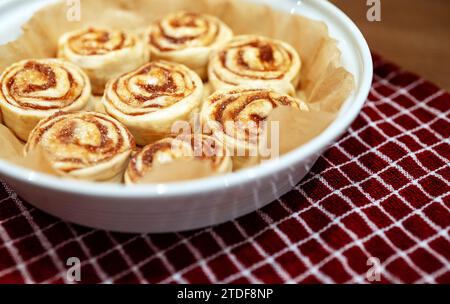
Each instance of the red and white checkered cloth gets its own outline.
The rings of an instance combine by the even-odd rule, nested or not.
[[[6,184],[0,185],[0,283],[38,282],[61,283],[66,282],[66,262],[69,257],[77,257],[82,261],[81,282],[126,282],[203,283],[208,282],[239,283],[324,282],[367,282],[366,275],[370,267],[369,257],[378,258],[381,264],[381,282],[411,282],[450,283],[450,165],[450,94],[428,82],[375,56],[375,75],[372,90],[362,112],[345,135],[320,157],[310,173],[290,192],[265,208],[237,220],[214,227],[190,232],[155,235],[139,235],[112,233],[82,227],[61,221],[34,208],[25,202]]]

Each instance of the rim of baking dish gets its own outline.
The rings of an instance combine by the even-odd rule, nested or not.
[[[348,16],[335,6],[327,1],[315,1],[314,5],[331,18],[338,22],[351,38],[359,53],[363,68],[359,86],[346,101],[343,108],[352,98],[353,102],[348,108],[344,116],[341,112],[329,127],[319,135],[304,145],[282,156],[278,159],[266,162],[254,167],[227,174],[194,180],[162,184],[147,184],[130,186],[104,183],[99,183],[66,179],[32,171],[15,165],[0,159],[0,172],[9,177],[38,187],[89,196],[94,196],[128,198],[150,198],[155,197],[189,195],[208,192],[218,189],[229,188],[272,175],[280,171],[288,170],[297,163],[322,151],[339,136],[344,133],[359,113],[368,95],[371,86],[373,69],[371,55],[368,45],[361,32]]]

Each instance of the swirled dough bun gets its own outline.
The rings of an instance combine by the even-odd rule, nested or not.
[[[0,77],[0,106],[4,122],[22,141],[27,141],[30,132],[40,120],[45,118],[59,111],[75,111],[83,109],[88,103],[91,97],[91,86],[88,76],[77,66],[69,62],[57,59],[30,59],[15,63],[4,70]]]
[[[231,30],[227,25],[217,18],[210,15],[195,13],[181,11],[167,15],[155,23],[151,26],[147,36],[148,41],[152,58],[172,61],[184,64],[199,74],[200,77],[205,80],[207,76],[207,65],[211,52],[223,46],[232,38],[233,34]]]
[[[299,74],[301,66],[301,61],[299,56],[295,49],[290,45],[282,41],[261,36],[253,35],[243,35],[241,36],[236,36],[222,48],[211,56],[208,69],[209,80],[216,90],[222,90],[231,89],[237,87],[250,87],[271,89],[282,94],[295,95],[295,89],[299,80]]]
[[[153,61],[133,71],[111,80],[108,84],[102,101],[106,112],[127,126],[134,136],[139,145],[145,145],[172,134],[173,124],[178,121],[190,121],[193,114],[199,111],[203,95],[203,83],[197,74],[182,64],[160,61]]]
[[[56,172],[60,175],[77,179],[96,181],[115,181],[122,180],[123,174],[135,145],[133,137],[121,123],[106,115],[94,112],[79,112],[71,113],[59,112],[41,121],[30,134],[30,138],[25,147],[26,154],[39,147],[44,151]]]
[[[88,75],[91,80],[93,93],[101,96],[108,80],[121,74],[127,72],[140,66],[149,60],[149,55],[148,48],[145,42],[136,35],[132,33],[119,30],[114,30],[95,28],[87,28],[66,33],[60,37],[58,45],[58,57],[68,60],[81,67]]]

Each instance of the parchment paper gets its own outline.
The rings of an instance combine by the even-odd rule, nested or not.
[[[268,119],[277,119],[281,121],[295,121],[299,124],[288,123],[289,127],[280,127],[280,138],[295,138],[288,143],[280,142],[281,154],[285,153],[304,143],[318,134],[329,125],[354,86],[353,76],[340,65],[341,54],[335,41],[329,37],[327,26],[322,22],[286,12],[273,10],[269,6],[234,0],[81,0],[81,21],[68,21],[67,15],[70,8],[65,1],[45,7],[34,15],[23,27],[23,33],[17,40],[0,47],[0,71],[18,60],[34,58],[56,57],[58,37],[68,31],[89,26],[123,29],[141,32],[153,21],[167,13],[182,10],[211,14],[217,16],[231,27],[235,34],[259,34],[279,39],[290,43],[298,52],[302,61],[301,78],[298,88],[298,96],[307,103],[310,109],[309,113],[292,112],[281,109],[272,114]],[[0,131],[0,138],[3,147],[0,157],[10,159],[11,154],[17,154],[18,145],[10,134],[5,134],[4,126]],[[35,168],[25,161],[22,165],[41,171],[48,171],[48,168]],[[165,180],[172,181],[173,177],[168,176]],[[177,162],[169,166],[176,166],[181,162]],[[149,177],[146,181],[151,181],[153,177]]]

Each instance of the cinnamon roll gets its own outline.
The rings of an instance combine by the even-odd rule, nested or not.
[[[15,63],[4,70],[0,77],[0,106],[4,122],[22,141],[27,141],[30,132],[40,120],[51,115],[60,110],[67,111],[75,111],[83,109],[88,103],[91,95],[91,88],[89,79],[85,73],[78,67],[72,63],[56,59],[34,59],[30,60],[25,60]]]
[[[107,86],[103,99],[105,111],[128,127],[139,145],[144,145],[167,136],[171,134],[172,124],[177,121],[190,121],[193,114],[199,111],[203,95],[203,83],[197,74],[182,64],[159,61],[154,61],[110,81]]]
[[[123,125],[109,116],[94,112],[79,112],[71,113],[59,112],[43,120],[34,128],[25,147],[25,152],[27,153],[39,147],[44,151],[56,172],[62,176],[93,181],[117,181],[122,180],[124,171],[135,145],[133,137]]]
[[[140,66],[149,60],[149,53],[145,42],[136,35],[125,31],[94,28],[88,28],[66,33],[60,37],[58,44],[58,57],[68,60],[83,68],[90,78],[92,83],[92,90],[95,95],[101,95],[108,80],[121,74],[134,69]]]
[[[228,44],[218,51],[213,53],[210,60],[208,70],[209,80],[216,90],[221,90],[230,89],[237,86],[267,88],[271,89],[282,94],[295,95],[295,89],[298,83],[301,64],[300,57],[294,48],[285,42],[261,36],[253,35],[243,35],[234,37]]]
[[[205,80],[207,76],[207,66],[210,53],[226,44],[232,38],[233,34],[230,28],[217,18],[209,15],[182,11],[167,15],[152,25],[147,36],[152,58],[161,59],[181,63],[186,65],[200,75],[201,78]]]
[[[210,160],[212,172],[218,174],[226,173],[232,171],[232,162],[228,152],[222,143],[210,136],[199,134],[192,134],[175,138],[165,138],[146,146],[138,153],[133,157],[129,164],[125,174],[125,184],[132,184],[138,183],[138,181],[156,165],[160,165],[177,160],[202,159]]]
[[[283,95],[267,89],[237,88],[226,91],[218,91],[205,100],[201,113],[201,118],[206,130],[213,134],[215,138],[224,143],[233,156],[233,169],[239,169],[246,166],[256,164],[260,155],[260,148],[261,140],[264,140],[265,128],[271,126],[264,126],[264,122],[267,118],[273,109],[279,106],[288,106],[299,109],[304,111],[308,111],[308,107],[300,101],[288,95]]]

